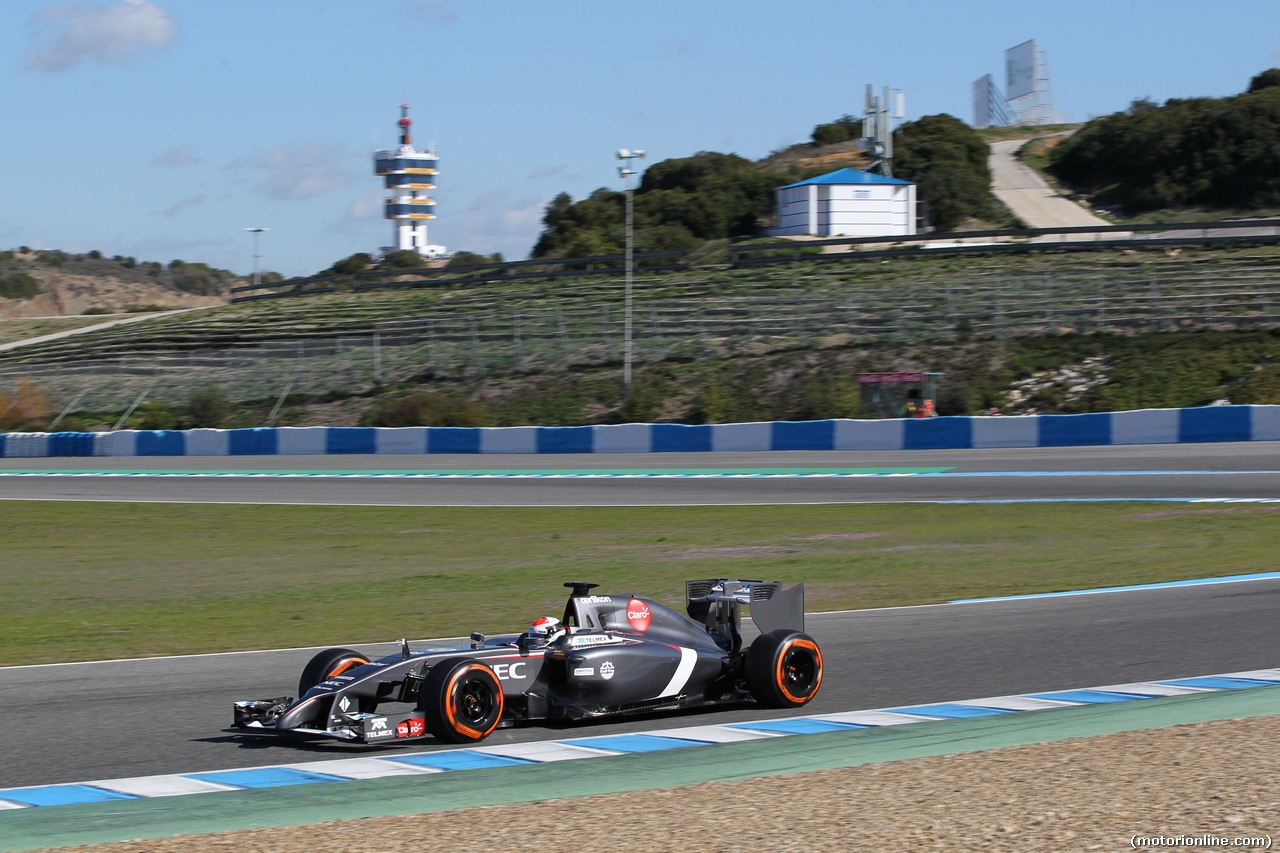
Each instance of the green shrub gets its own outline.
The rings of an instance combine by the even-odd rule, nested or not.
[[[224,392],[218,385],[208,385],[195,390],[187,401],[187,425],[192,428],[218,428],[224,423],[230,411],[230,405]]]
[[[1232,210],[1280,207],[1280,148],[1275,143],[1280,133],[1280,69],[1272,69],[1255,77],[1248,93],[1225,98],[1170,99],[1162,107],[1144,99],[1136,100],[1128,110],[1096,119],[1050,152],[1050,171],[1064,182],[1096,195],[1096,203],[1120,205],[1127,213],[1186,207]]]
[[[33,277],[25,273],[16,273],[6,278],[0,279],[0,297],[11,299],[24,300],[35,297],[42,292],[39,282]]]

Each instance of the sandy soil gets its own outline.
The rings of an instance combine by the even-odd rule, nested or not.
[[[1129,851],[1134,836],[1205,836],[1236,841],[1280,836],[1280,792],[1275,785],[1280,764],[1280,716],[1190,725],[837,770],[558,801],[449,811],[427,814],[71,848],[65,850],[135,853],[258,851],[265,853],[352,853],[356,851],[551,851],[602,850],[743,853],[850,851]],[[1160,845],[1161,850],[1204,850],[1203,845]]]

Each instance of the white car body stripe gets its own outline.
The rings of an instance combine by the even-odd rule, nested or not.
[[[679,647],[681,659],[670,681],[657,698],[662,698],[678,694],[684,687],[692,673],[697,660],[697,654],[695,650],[683,647]]]

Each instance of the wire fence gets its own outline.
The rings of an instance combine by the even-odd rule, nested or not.
[[[167,324],[143,335],[136,327],[92,340],[55,342],[33,352],[13,351],[0,360],[0,391],[11,392],[21,382],[34,383],[60,411],[125,412],[148,399],[184,400],[201,387],[216,385],[231,402],[276,401],[276,411],[290,395],[337,398],[366,392],[381,385],[433,379],[466,380],[620,365],[625,327],[621,283],[608,280],[550,300],[510,303],[494,296],[468,295],[411,316],[398,316],[393,300],[355,310],[342,306],[271,319],[246,315],[211,330],[196,319]],[[939,342],[964,337],[1009,337],[1048,333],[1164,331],[1178,329],[1272,328],[1280,324],[1280,271],[1255,264],[1188,266],[1151,271],[1136,267],[904,280],[871,285],[846,274],[817,268],[782,287],[766,275],[728,289],[715,281],[637,281],[632,326],[636,364],[695,360],[885,342]]]

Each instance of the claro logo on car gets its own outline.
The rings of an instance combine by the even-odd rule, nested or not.
[[[410,718],[397,724],[395,732],[397,738],[416,737],[423,735],[425,732],[425,718]]]
[[[646,632],[650,626],[652,615],[651,610],[645,602],[632,598],[626,606],[626,613],[628,621],[632,628],[639,632]]]

